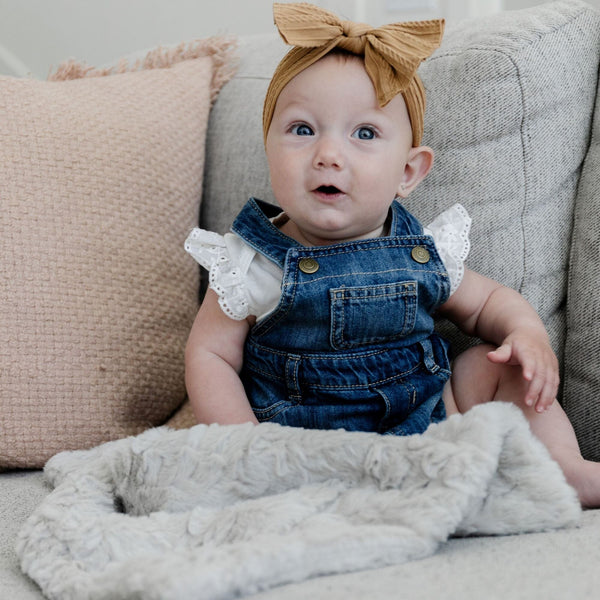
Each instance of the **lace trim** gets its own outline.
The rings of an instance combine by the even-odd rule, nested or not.
[[[209,287],[217,293],[219,305],[226,315],[235,320],[242,320],[249,316],[249,298],[247,292],[246,279],[240,268],[231,261],[223,236],[213,232],[195,228],[188,237],[184,245],[185,250],[203,267],[209,272]]]
[[[433,237],[440,256],[449,275],[451,284],[451,294],[455,292],[462,281],[465,269],[464,263],[469,253],[470,247],[469,235],[471,224],[471,219],[465,208],[459,204],[455,204],[435,218],[428,226],[424,228],[425,232]]]
[[[185,243],[185,249],[209,274],[209,286],[217,293],[219,305],[226,315],[235,320],[244,320],[250,313],[250,298],[245,270],[231,259],[229,250],[223,236],[211,231],[195,228],[188,237]],[[436,217],[433,222],[424,228],[425,233],[433,237],[440,256],[449,275],[452,294],[459,287],[464,275],[464,264],[470,249],[469,236],[471,220],[466,210],[460,204],[456,204]]]

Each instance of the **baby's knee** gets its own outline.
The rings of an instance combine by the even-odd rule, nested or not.
[[[475,405],[484,403],[493,400],[501,379],[504,365],[493,363],[487,358],[487,354],[496,348],[490,344],[481,344],[470,348],[457,356],[453,362],[450,383],[453,399],[459,412],[464,413]]]
[[[465,376],[469,377],[478,374],[484,375],[486,372],[490,375],[495,371],[498,365],[490,361],[487,357],[488,353],[496,349],[493,345],[484,343],[469,348],[457,356],[452,363],[452,374],[461,377]]]
[[[453,363],[451,381],[453,396],[459,411],[464,412],[475,405],[498,400],[520,404],[520,399],[524,397],[524,390],[527,384],[522,375],[521,366],[504,363],[496,363],[489,360],[486,354],[495,349],[494,345],[482,344],[477,346],[470,348],[458,356]]]

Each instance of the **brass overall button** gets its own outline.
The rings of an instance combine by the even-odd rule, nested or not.
[[[425,247],[421,246],[417,246],[412,249],[411,256],[417,263],[424,264],[430,261],[430,253]]]
[[[319,263],[315,260],[311,258],[302,258],[299,262],[299,269],[303,272],[307,274],[311,274],[316,272],[319,268]]]

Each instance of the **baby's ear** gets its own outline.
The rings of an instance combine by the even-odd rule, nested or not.
[[[397,191],[399,197],[406,198],[416,188],[429,172],[433,164],[434,158],[434,154],[432,149],[426,146],[420,146],[411,148],[408,157],[401,183]]]

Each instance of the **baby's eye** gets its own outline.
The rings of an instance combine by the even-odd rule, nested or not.
[[[300,123],[292,126],[291,131],[292,134],[300,136],[310,136],[314,135],[312,128],[306,124]]]
[[[362,140],[370,140],[376,138],[376,132],[374,128],[369,126],[362,126],[357,129],[352,135],[352,137]]]

